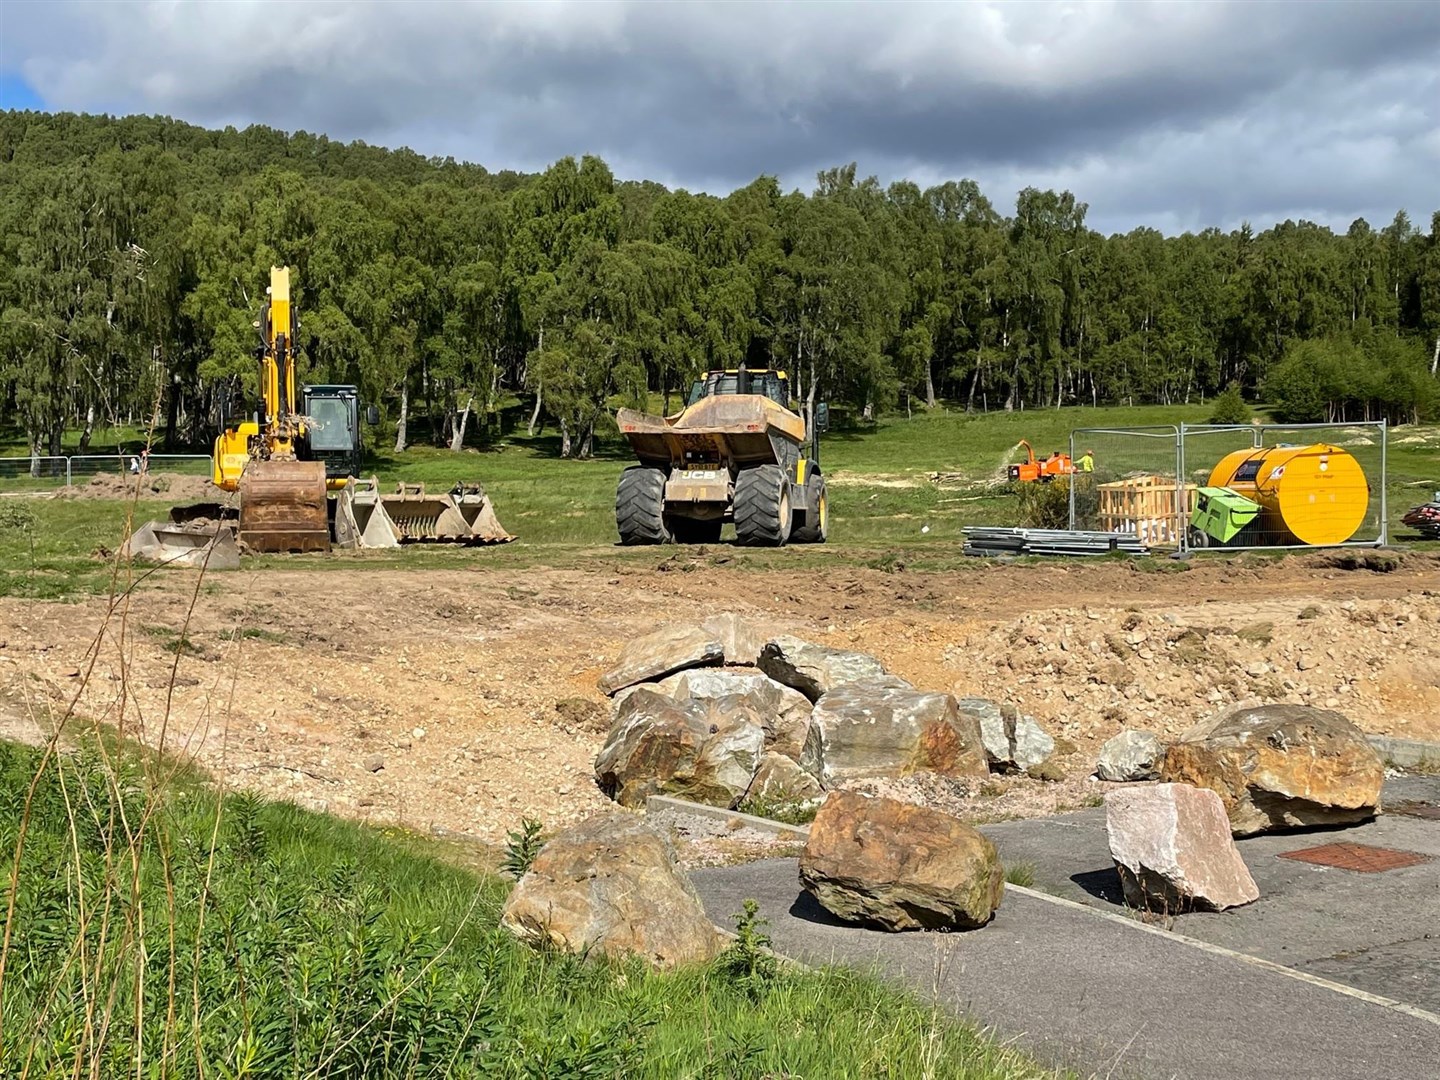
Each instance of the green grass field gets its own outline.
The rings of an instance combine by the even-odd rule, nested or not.
[[[853,971],[782,968],[757,948],[735,949],[709,965],[668,975],[654,975],[637,963],[591,962],[521,946],[497,926],[508,880],[464,867],[436,841],[393,830],[383,832],[244,795],[219,796],[190,771],[112,741],[40,762],[40,752],[0,741],[0,850],[19,853],[14,910],[0,985],[0,1073],[18,1076],[404,1077],[442,1076],[536,1080],[806,1077],[821,1080],[945,1077],[997,1080],[1054,1075],[938,1010]]]
[[[886,418],[863,429],[833,431],[822,441],[821,460],[831,484],[832,539],[825,549],[727,550],[725,555],[758,566],[814,565],[816,560],[936,568],[961,568],[977,565],[959,555],[964,524],[1025,524],[1016,493],[994,482],[1007,462],[1019,459],[1018,440],[1029,439],[1039,454],[1069,449],[1071,430],[1204,422],[1208,406],[1083,408],[974,415],[944,411]],[[458,454],[423,446],[398,454],[373,450],[366,466],[386,484],[405,479],[444,489],[461,480],[483,482],[502,522],[520,540],[502,548],[473,550],[409,549],[399,553],[352,554],[304,563],[317,568],[345,568],[355,562],[413,567],[565,565],[596,558],[654,562],[658,552],[617,548],[612,504],[619,474],[632,460],[627,446],[612,434],[589,461],[562,460],[552,431],[529,439],[511,416],[516,432]],[[101,588],[108,580],[93,553],[117,547],[128,508],[123,502],[95,500],[0,499],[0,595],[57,596]],[[1404,539],[1399,519],[1406,509],[1440,491],[1440,428],[1401,427],[1390,432],[1387,494],[1392,539]],[[1172,468],[1173,453],[1163,441],[1080,436],[1097,446],[1097,467]],[[33,527],[18,527],[2,506],[24,503]],[[168,503],[138,506],[136,521],[163,515]],[[247,561],[247,571],[293,561],[282,556]],[[1190,469],[1205,465],[1203,447],[1191,452]],[[18,486],[0,475],[0,495]]]

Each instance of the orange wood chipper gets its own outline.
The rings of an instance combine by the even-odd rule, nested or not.
[[[1014,482],[1049,482],[1059,477],[1073,475],[1077,470],[1070,456],[1058,451],[1047,458],[1037,459],[1031,446],[1028,441],[1022,439],[1018,446],[1025,449],[1028,460],[1008,466],[1008,478]]]

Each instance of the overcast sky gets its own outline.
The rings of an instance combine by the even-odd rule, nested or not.
[[[808,191],[818,169],[855,160],[861,173],[922,183],[972,176],[1005,212],[1022,186],[1067,187],[1091,207],[1089,222],[1108,233],[1147,224],[1168,231],[1305,217],[1343,229],[1358,215],[1382,226],[1402,207],[1422,226],[1440,206],[1440,2],[1134,3],[650,3],[601,0],[555,3],[303,2],[149,3],[0,0],[0,105],[59,110],[160,113],[208,126],[257,122],[530,171],[567,154],[598,153],[621,176],[722,193],[766,173]]]

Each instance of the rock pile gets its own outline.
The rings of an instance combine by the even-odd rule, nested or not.
[[[990,686],[1001,685],[1021,712],[1034,715],[1049,733],[1085,745],[1091,751],[1126,727],[1150,730],[1167,743],[1179,737],[1197,713],[1269,701],[1347,711],[1367,732],[1440,740],[1440,650],[1440,603],[1420,593],[1393,599],[1328,602],[1271,598],[1251,603],[1215,603],[1162,611],[1074,608],[1028,612],[1010,619],[977,623],[947,643],[943,659],[960,691],[988,694]]]
[[[624,806],[641,807],[652,794],[665,794],[732,809],[747,801],[765,808],[815,805],[827,790],[859,781],[929,774],[950,778],[983,779],[991,768],[1025,770],[1043,762],[1055,744],[1033,721],[995,703],[920,690],[888,672],[877,658],[863,653],[829,648],[788,635],[767,638],[732,613],[713,617],[701,626],[667,627],[630,643],[598,684],[615,700],[610,730],[594,766],[600,789]],[[994,752],[989,753],[983,727],[992,717]]]

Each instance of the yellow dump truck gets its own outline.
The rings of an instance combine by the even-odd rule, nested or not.
[[[616,524],[623,545],[718,542],[724,523],[732,520],[739,544],[779,546],[789,543],[824,543],[828,534],[828,495],[818,461],[816,434],[825,427],[825,408],[818,406],[814,432],[807,433],[805,420],[791,408],[788,378],[783,371],[715,370],[693,385],[685,407],[675,416],[657,417],[631,410],[619,410],[616,421],[640,462],[624,471],[616,492]]]

